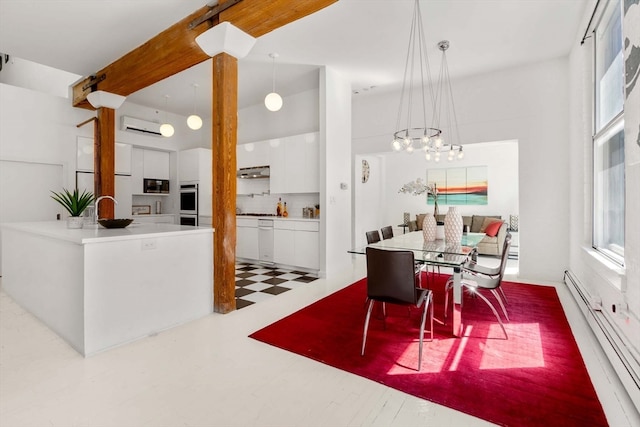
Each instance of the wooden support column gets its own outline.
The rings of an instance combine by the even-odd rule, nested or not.
[[[237,133],[237,96],[238,74],[237,58],[222,52],[213,58],[212,97],[212,197],[213,214],[212,221],[214,229],[214,282],[213,286],[214,302],[214,312],[225,313],[235,310],[235,259],[236,237],[236,155]]]
[[[95,197],[107,195],[115,198],[115,110],[108,108],[102,107],[97,109],[97,125],[94,134],[94,187]],[[99,218],[108,218],[113,219],[115,215],[115,203],[110,200],[105,200],[100,202],[99,207]]]

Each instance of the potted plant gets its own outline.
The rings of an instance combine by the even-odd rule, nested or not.
[[[82,228],[82,218],[81,216],[86,209],[88,207],[94,202],[94,194],[85,190],[81,194],[77,188],[71,192],[65,188],[63,191],[59,193],[52,191],[53,195],[51,197],[63,206],[70,215],[69,219],[67,221],[67,228]]]

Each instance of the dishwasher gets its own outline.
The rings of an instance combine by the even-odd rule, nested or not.
[[[258,219],[258,238],[259,260],[262,262],[273,263],[274,241],[273,220],[263,219]]]

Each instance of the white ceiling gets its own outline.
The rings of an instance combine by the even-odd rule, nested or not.
[[[350,81],[354,90],[360,92],[360,96],[397,87],[402,81],[414,0],[340,0],[323,10],[260,37],[250,54],[239,62],[239,106],[258,104],[271,89],[272,63],[269,53],[276,52],[276,90],[284,96],[317,87],[318,66],[326,65],[335,69]],[[0,52],[85,76],[94,73],[204,5],[207,0],[0,0]],[[440,61],[437,41],[451,40],[451,47],[447,53],[449,69],[452,78],[497,70],[567,55],[576,38],[583,15],[591,0],[420,0],[432,73],[436,76]],[[164,109],[188,116],[194,109],[194,83],[199,85],[197,90],[198,114],[207,115],[210,110],[211,60],[201,64],[129,96],[128,100],[137,104]]]

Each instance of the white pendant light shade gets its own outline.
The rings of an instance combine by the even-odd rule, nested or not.
[[[275,92],[270,92],[272,93],[267,94],[264,101],[265,105],[267,109],[274,112],[280,110],[283,104],[283,102],[282,98],[279,94]]]
[[[87,95],[87,99],[91,105],[95,108],[99,108],[104,107],[108,108],[115,109],[119,108],[123,103],[127,97],[103,91],[98,90],[90,93]]]
[[[194,89],[194,113],[187,118],[187,124],[189,128],[193,130],[197,130],[201,128],[203,124],[201,117],[196,114],[196,106],[197,104],[196,99],[198,84],[194,83],[192,85]]]
[[[228,22],[222,22],[196,37],[195,41],[198,45],[208,56],[213,57],[224,52],[239,59],[244,57],[250,52],[256,41],[256,39]]]
[[[279,55],[276,53],[270,53],[269,56],[272,60],[272,92],[267,94],[264,101],[266,108],[270,111],[275,112],[281,109],[283,104],[283,100],[281,96],[276,92],[275,87],[275,60]]]
[[[165,137],[169,137],[173,136],[175,131],[173,126],[169,123],[165,123],[160,126],[160,133]]]
[[[189,128],[193,130],[197,130],[201,128],[203,124],[202,120],[199,116],[194,114],[195,115],[190,115],[187,119],[187,124]]]

